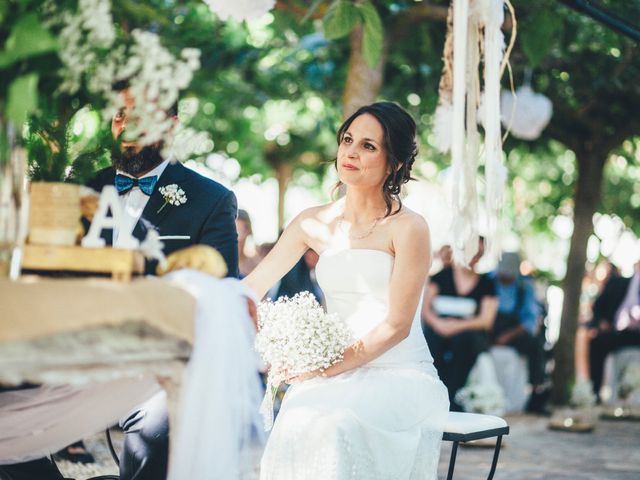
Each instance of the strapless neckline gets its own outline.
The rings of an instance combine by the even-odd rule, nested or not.
[[[395,259],[395,256],[388,252],[379,249],[365,248],[354,248],[332,249],[331,248],[323,251],[319,256],[320,257],[331,255],[335,255],[347,252],[361,251],[368,252],[374,252],[382,254],[393,260]]]
[[[316,269],[316,276],[319,286],[323,290],[327,312],[338,315],[352,331],[355,339],[362,338],[388,318],[391,296],[390,291],[395,265],[395,256],[384,250],[372,248],[341,248],[337,246],[325,250],[320,256]],[[410,333],[405,339],[369,363],[369,366],[423,366],[424,362],[431,364],[432,360],[422,330],[420,315],[421,307],[419,302],[413,315]],[[427,369],[433,373],[433,365]]]

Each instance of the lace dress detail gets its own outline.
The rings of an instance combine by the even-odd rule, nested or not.
[[[268,441],[261,463],[261,480],[423,480],[436,479],[441,439],[449,405],[446,389],[437,376],[420,324],[419,305],[408,337],[390,350],[365,366],[331,378],[318,377],[294,386],[288,390]],[[350,249],[323,253],[317,266],[317,277],[325,295],[328,311],[337,313],[347,322],[358,339],[385,319],[388,310],[389,286],[394,257],[385,252],[376,250]]]

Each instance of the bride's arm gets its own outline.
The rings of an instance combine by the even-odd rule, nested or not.
[[[431,260],[430,236],[427,224],[421,217],[413,215],[404,219],[394,233],[395,258],[389,293],[390,297],[389,312],[386,320],[353,345],[348,348],[342,361],[325,370],[323,375],[333,376],[358,367],[371,361],[402,341],[409,335],[411,327],[422,293]]]
[[[278,240],[276,244],[267,255],[249,275],[241,281],[253,290],[258,298],[262,298],[270,288],[290,270],[307,250],[306,236],[303,230],[303,224],[306,218],[310,216],[310,212],[307,210],[298,215],[286,228]]]

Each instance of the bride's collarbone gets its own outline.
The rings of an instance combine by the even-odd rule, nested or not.
[[[393,256],[395,255],[390,237],[381,235],[371,236],[364,240],[352,239],[345,235],[336,235],[331,238],[324,241],[318,241],[309,246],[319,254],[329,251],[356,250],[376,250],[385,252]]]
[[[341,228],[337,219],[327,223],[323,223],[322,228],[316,223],[315,228],[307,230],[307,245],[321,255],[324,251],[335,251],[351,249],[366,250],[377,250],[385,252],[391,255],[395,255],[392,238],[394,218],[385,217],[379,221],[371,231],[363,238],[355,238],[351,233],[352,229],[357,233],[362,233],[361,231],[364,227],[361,225],[347,225],[351,228]]]

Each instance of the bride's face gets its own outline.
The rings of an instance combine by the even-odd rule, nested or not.
[[[337,158],[337,164],[338,176],[341,182],[349,186],[370,187],[381,186],[390,172],[387,162],[387,157],[384,146],[384,130],[376,118],[369,114],[362,114],[353,120],[341,139],[338,149]]]

